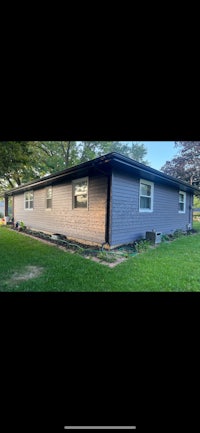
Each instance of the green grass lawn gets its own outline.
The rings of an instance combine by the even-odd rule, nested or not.
[[[163,243],[155,248],[131,258],[112,269],[98,263],[93,262],[77,255],[62,251],[55,247],[44,244],[39,241],[20,234],[5,227],[0,227],[0,291],[98,291],[102,292],[113,291],[200,291],[200,232],[195,235],[181,238],[169,243]],[[19,280],[18,277],[33,269],[39,274],[32,279]],[[200,223],[195,223],[193,227],[200,230]]]

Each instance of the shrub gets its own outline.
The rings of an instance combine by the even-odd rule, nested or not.
[[[178,238],[182,237],[184,234],[183,230],[179,229],[178,229],[174,231],[173,236],[175,239]]]
[[[134,242],[134,245],[135,251],[139,253],[144,251],[148,250],[148,249],[150,246],[150,242],[146,240],[142,240]]]
[[[165,234],[164,233],[161,237],[161,242],[166,242],[170,240],[170,239],[169,235]]]
[[[26,227],[23,221],[20,221],[19,225],[22,231],[23,231],[27,228]]]
[[[3,218],[4,216],[4,215],[1,211],[0,213],[0,218]]]

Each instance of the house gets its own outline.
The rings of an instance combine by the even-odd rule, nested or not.
[[[196,188],[178,179],[172,177],[120,154],[113,152],[81,164],[28,183],[6,192],[5,197],[6,204],[9,196],[13,196],[13,214],[15,222],[22,220],[26,226],[41,231],[52,233],[59,233],[83,243],[107,244],[112,247],[132,242],[145,236],[146,232],[154,230],[168,235],[178,229],[186,230],[187,227],[192,227],[192,214],[193,194],[199,192]]]
[[[0,197],[0,214],[4,214],[4,199],[3,201]]]
[[[0,196],[0,217],[2,216],[3,218],[5,211],[5,206],[4,199],[5,198],[1,199],[1,194]],[[8,206],[8,213],[11,214],[12,212],[12,208],[9,204]]]

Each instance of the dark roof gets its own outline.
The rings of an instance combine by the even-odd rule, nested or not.
[[[171,187],[195,194],[200,194],[200,190],[192,186],[187,183],[147,166],[136,161],[119,153],[112,152],[89,161],[55,173],[32,181],[6,192],[7,195],[12,195],[32,189],[36,189],[61,182],[65,179],[74,179],[76,178],[94,174],[98,172],[107,175],[111,174],[112,167],[119,171],[129,173],[137,177],[167,185]]]

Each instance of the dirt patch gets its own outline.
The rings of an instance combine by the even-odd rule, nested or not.
[[[9,283],[14,284],[20,282],[26,281],[33,278],[36,278],[42,274],[43,270],[43,268],[35,266],[26,266],[23,271],[24,272],[17,273],[19,272],[14,273],[9,282]]]
[[[84,258],[88,259],[92,259],[91,260],[100,264],[105,265],[111,268],[113,268],[119,264],[125,261],[127,259],[125,258],[118,258],[114,261],[116,262],[111,263],[103,261],[102,261],[96,257],[92,257],[92,258],[87,256]]]

